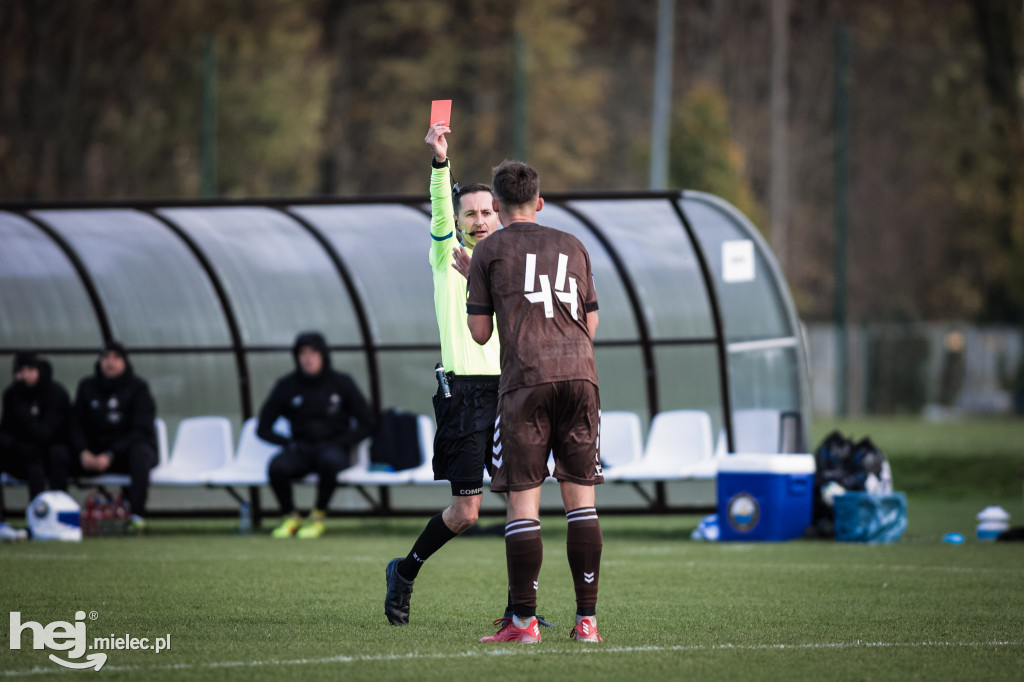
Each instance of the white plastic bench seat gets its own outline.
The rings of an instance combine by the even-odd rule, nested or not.
[[[780,452],[781,422],[781,411],[774,409],[754,408],[756,409],[738,409],[733,412],[733,422],[734,452],[739,453],[773,453]]]
[[[131,477],[127,474],[102,474],[97,476],[81,476],[73,480],[80,487],[109,486],[129,486],[131,482]]]
[[[711,421],[708,413],[698,410],[675,410],[660,413],[653,418],[644,455],[640,460],[612,468],[604,474],[607,481],[664,481],[684,479],[713,477],[717,470],[712,459],[713,451]]]
[[[179,424],[173,448],[167,463],[159,465],[151,472],[151,483],[159,485],[200,485],[206,482],[206,473],[223,466],[230,461],[233,449],[231,422],[227,418],[217,416],[186,418]]]
[[[157,438],[158,460],[158,466],[166,463],[169,459],[169,447],[168,432],[166,423],[162,418],[156,417],[154,424]]]
[[[603,467],[606,475],[611,470],[637,461],[643,456],[643,442],[642,427],[640,417],[636,413],[625,411],[606,411],[601,413],[600,435],[599,448]]]
[[[223,486],[261,486],[268,483],[267,467],[270,459],[281,450],[280,446],[272,444],[259,438],[257,434],[258,419],[254,417],[245,421],[242,427],[235,456],[221,467],[205,472],[205,482],[210,485]],[[275,424],[275,430],[286,430],[286,422]]]

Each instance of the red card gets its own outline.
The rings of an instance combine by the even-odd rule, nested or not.
[[[452,100],[433,100],[431,104],[430,125],[440,122],[444,122],[449,127],[451,127],[451,118]]]

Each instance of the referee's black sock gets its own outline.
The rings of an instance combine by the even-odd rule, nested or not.
[[[432,517],[416,541],[411,551],[403,561],[398,564],[397,570],[400,575],[410,581],[415,580],[422,565],[429,557],[457,535],[448,528],[442,519],[443,511]]]

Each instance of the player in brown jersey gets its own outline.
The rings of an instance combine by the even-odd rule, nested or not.
[[[572,235],[536,224],[536,213],[543,207],[537,172],[520,161],[505,161],[494,170],[492,191],[503,228],[478,245],[471,264],[467,308],[469,328],[476,343],[485,344],[494,331],[491,315],[495,313],[501,345],[501,369],[498,410],[492,447],[493,492],[508,492],[505,540],[513,619],[503,619],[499,632],[480,641],[541,641],[536,615],[537,585],[543,554],[539,516],[541,485],[548,474],[547,458],[552,451],[568,523],[567,554],[576,592],[577,618],[571,636],[578,640],[597,642],[596,611],[600,559],[603,543],[595,502],[594,485],[603,482],[599,451],[600,400],[592,340],[598,324],[597,303],[589,255],[581,242]]]

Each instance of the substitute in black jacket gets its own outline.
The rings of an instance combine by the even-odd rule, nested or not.
[[[70,401],[69,396],[64,387],[52,379],[52,366],[34,353],[22,352],[15,355],[13,363],[14,382],[3,392],[0,420],[0,470],[28,482],[30,499],[46,489],[46,467],[50,459],[56,456],[67,456],[67,423]],[[3,521],[2,504],[0,506],[0,525]]]
[[[124,346],[112,340],[105,345],[95,366],[94,374],[82,379],[78,386],[70,420],[71,456],[52,461],[51,482],[56,489],[66,489],[69,474],[97,475],[104,473],[129,473],[131,478],[129,497],[131,516],[129,531],[138,533],[143,529],[150,471],[157,463],[157,448],[155,428],[156,405],[147,383],[135,374]]]
[[[303,538],[318,538],[324,531],[323,522],[330,499],[337,485],[337,473],[350,465],[350,448],[373,432],[374,415],[366,400],[350,376],[332,369],[326,341],[319,332],[304,332],[297,336],[292,351],[297,369],[278,381],[260,411],[257,434],[264,440],[284,447],[268,464],[268,476],[285,519],[273,533],[273,537],[289,537],[296,534]],[[318,477],[317,500],[308,523],[300,529],[301,519],[293,507],[292,480],[304,477],[315,472]],[[291,436],[286,438],[273,430],[274,424],[282,416],[290,423]]]

